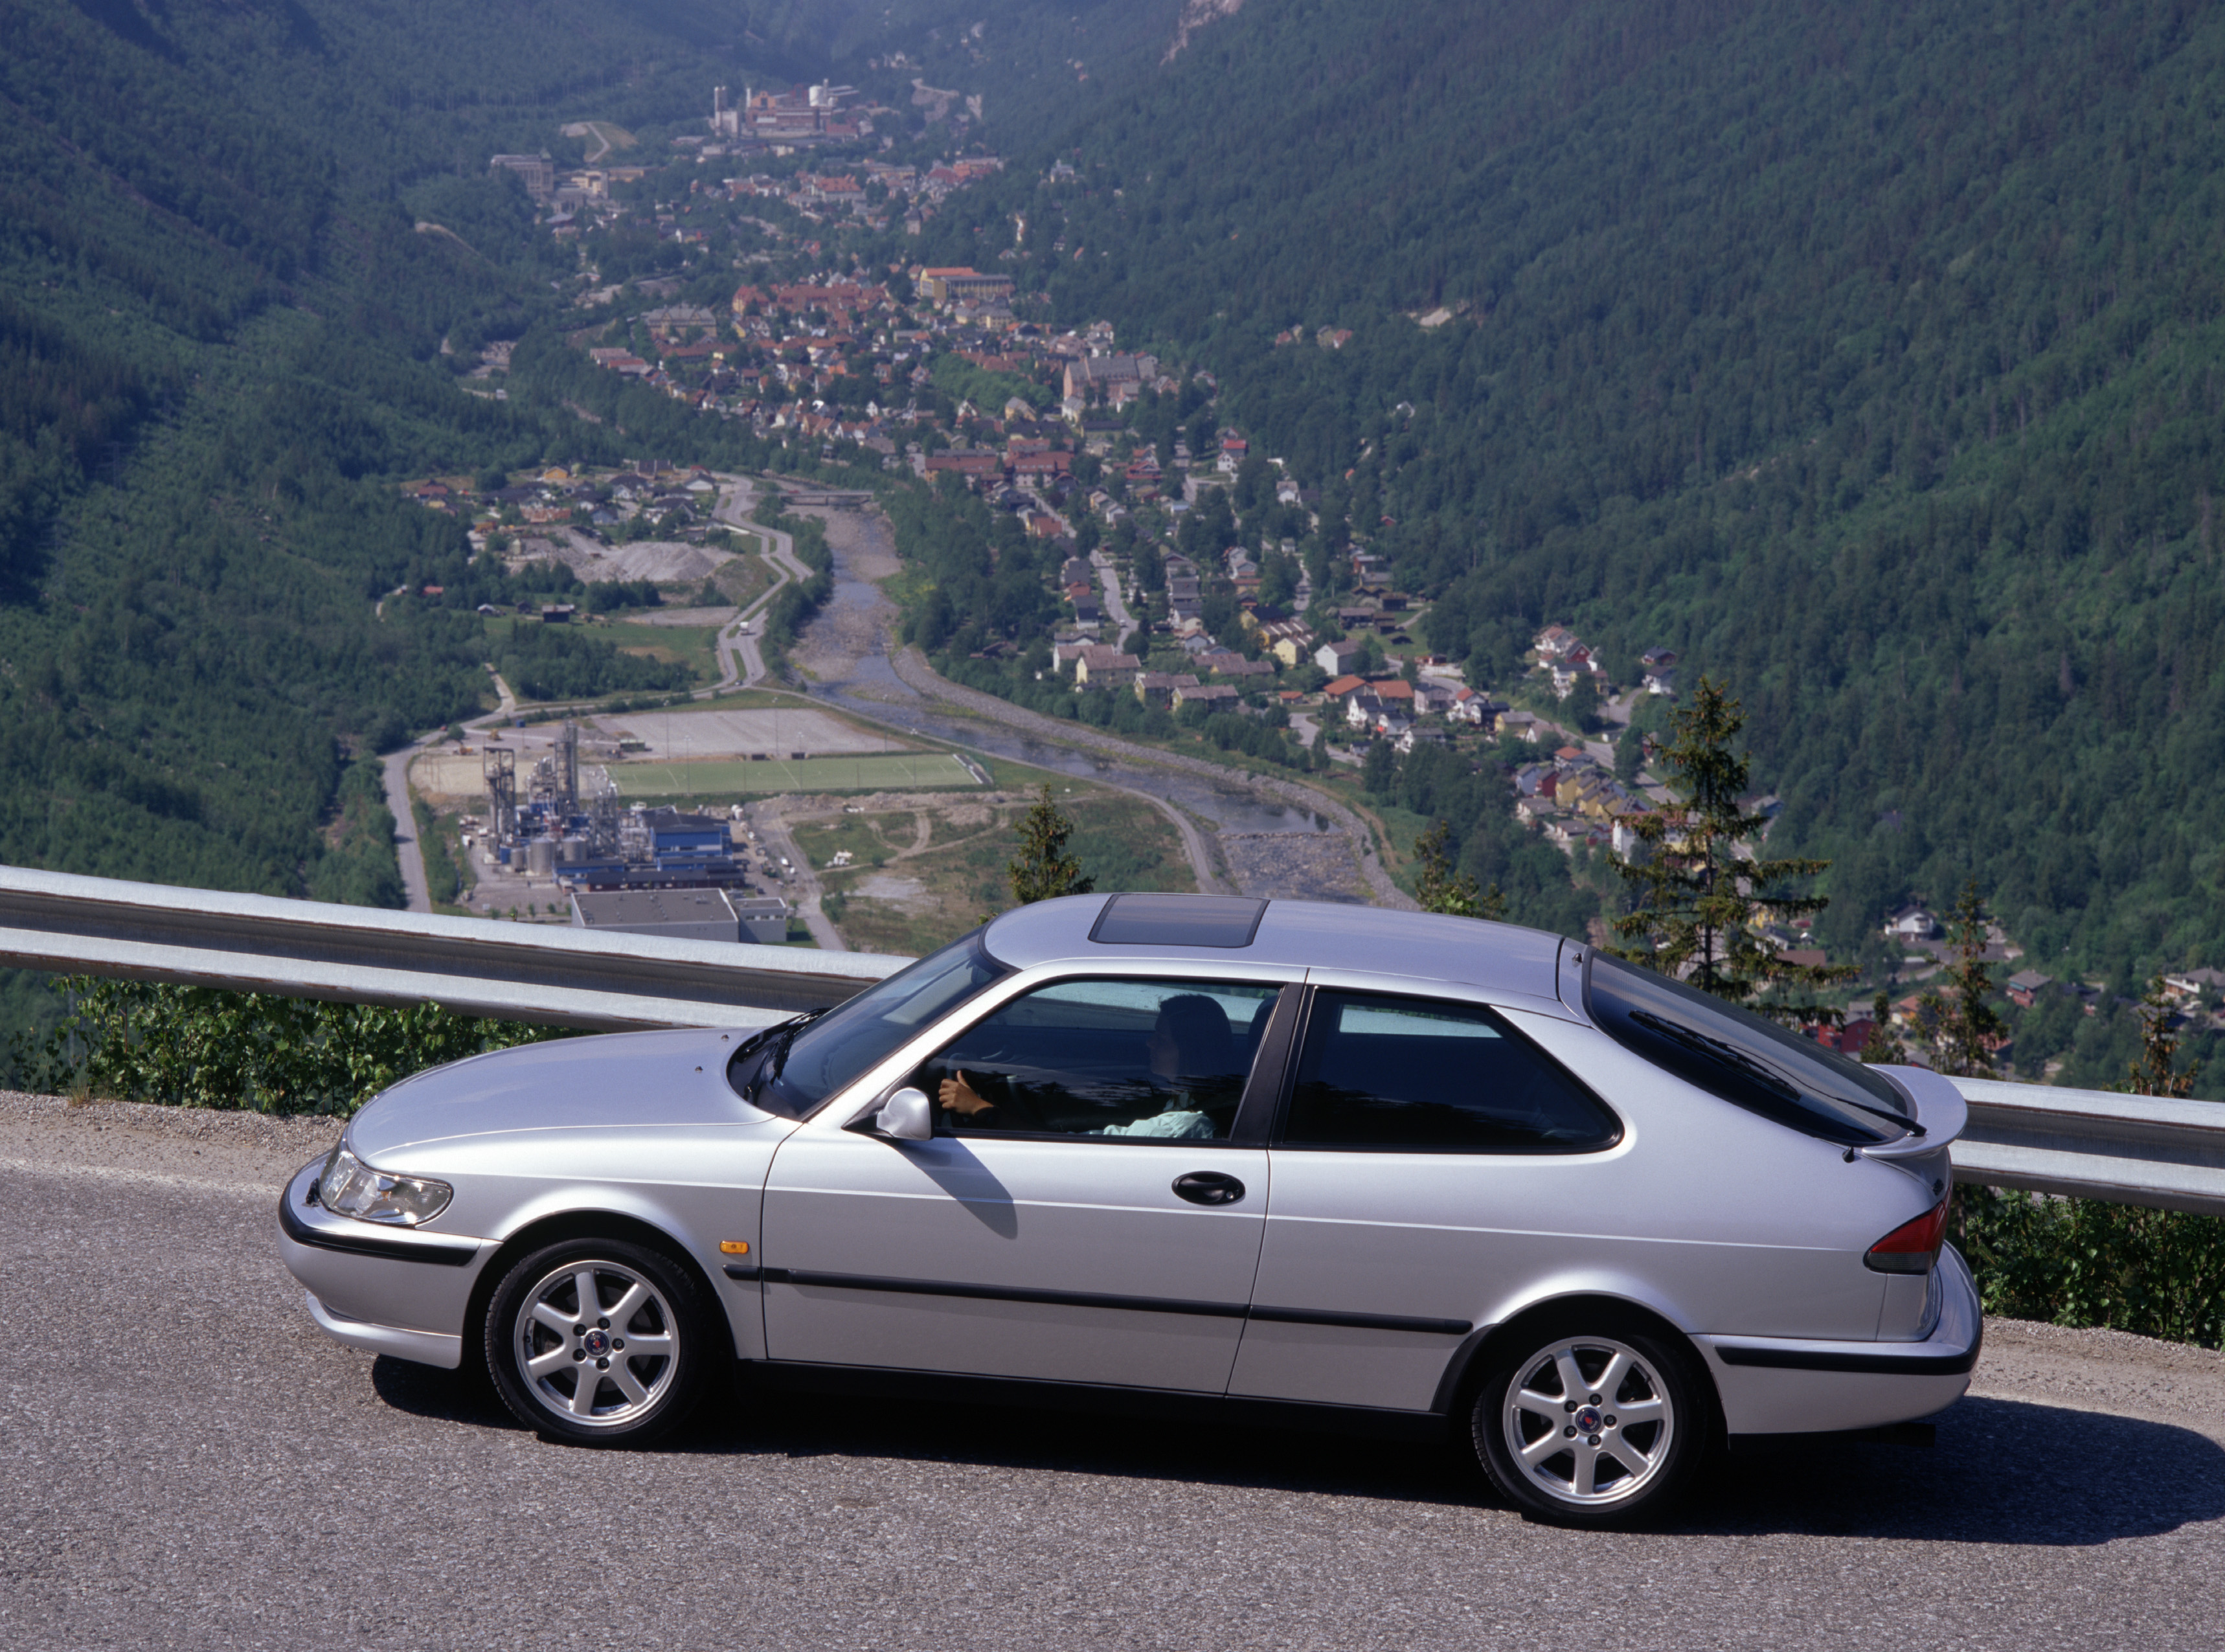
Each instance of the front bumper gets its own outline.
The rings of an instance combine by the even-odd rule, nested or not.
[[[280,1255],[292,1275],[306,1288],[310,1313],[324,1332],[349,1346],[448,1369],[459,1368],[470,1294],[486,1261],[499,1248],[496,1241],[372,1225],[329,1212],[308,1197],[324,1163],[320,1156],[298,1171],[282,1196],[278,1215]]]
[[[387,1355],[447,1370],[460,1369],[462,1362],[462,1336],[412,1330],[355,1320],[332,1310],[312,1292],[305,1292],[305,1301],[311,1316],[322,1331],[344,1345],[375,1354]]]
[[[1941,1299],[1938,1319],[1930,1336],[1919,1342],[1844,1342],[1703,1335],[1693,1339],[1708,1364],[1721,1401],[1727,1430],[1732,1436],[1822,1433],[1873,1428],[1929,1416],[1949,1405],[1967,1390],[1982,1345],[1982,1314],[1975,1282],[1961,1255],[1950,1246],[1943,1248],[1935,1273]]]

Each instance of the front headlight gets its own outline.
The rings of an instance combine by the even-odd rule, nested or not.
[[[417,1225],[437,1216],[453,1196],[451,1185],[434,1180],[389,1174],[366,1165],[351,1151],[345,1138],[329,1156],[318,1184],[318,1202],[336,1213],[376,1223],[404,1225]]]

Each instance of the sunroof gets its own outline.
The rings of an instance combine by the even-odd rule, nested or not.
[[[1242,948],[1250,945],[1268,902],[1242,897],[1154,894],[1123,894],[1109,898],[1089,937],[1099,944]]]

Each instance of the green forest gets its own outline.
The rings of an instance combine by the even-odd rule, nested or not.
[[[551,693],[675,687],[663,671],[576,636],[520,637],[498,661],[469,604],[377,603],[429,579],[476,600],[504,597],[500,573],[466,573],[462,525],[403,501],[393,483],[412,474],[484,472],[572,456],[577,418],[523,396],[503,405],[459,392],[455,351],[548,328],[549,255],[521,189],[486,175],[490,153],[542,147],[580,109],[622,120],[700,102],[708,79],[738,62],[740,22],[713,4],[476,6],[401,0],[364,9],[310,3],[276,9],[5,0],[9,52],[0,57],[0,861],[207,886],[398,903],[397,881],[358,867],[346,761],[491,703],[484,666],[497,662]]]
[[[1084,103],[998,182],[1002,196],[929,223],[918,260],[986,264],[1027,218],[1018,272],[1063,322],[1113,320],[1123,340],[1214,370],[1216,409],[1322,493],[1322,561],[1354,539],[1390,555],[1405,587],[1434,599],[1428,638],[1497,687],[1542,624],[1572,624],[1627,682],[1643,649],[1668,645],[1742,695],[1757,775],[1786,801],[1773,848],[1831,859],[1824,938],[1846,953],[1901,899],[1943,900],[1971,873],[2034,961],[2135,983],[2154,966],[2225,963],[2225,877],[2213,822],[2225,801],[2225,564],[2212,502],[2224,491],[2225,16],[2193,4],[2016,3],[1633,5],[1423,1],[1388,13],[1312,0],[1254,0],[1160,70]],[[1344,349],[1318,348],[1312,329],[1350,327]]]
[[[637,3],[289,5],[0,0],[12,48],[0,66],[0,695],[7,699],[0,859],[294,894],[382,884],[318,872],[344,839],[349,760],[485,705],[490,642],[460,599],[498,597],[498,577],[464,568],[460,528],[399,497],[399,478],[663,453],[726,465],[808,464],[588,364],[566,345],[549,282],[569,266],[488,155],[564,148],[560,125],[587,116],[670,131],[699,116],[708,85],[844,74],[893,98],[916,74],[986,99],[977,133],[1010,163],[910,236],[846,244],[873,261],[1010,268],[1059,323],[1111,320],[1123,341],[1215,376],[1135,415],[1153,444],[1233,421],[1319,496],[1314,567],[1363,541],[1429,602],[1427,640],[1500,687],[1538,626],[1571,623],[1627,679],[1642,649],[1669,645],[1745,700],[1756,775],[1785,800],[1774,846],[1831,860],[1824,939],[1848,953],[1897,901],[1943,898],[1970,873],[2035,962],[2131,983],[2155,966],[2225,963],[2216,813],[2225,724],[2218,526],[2225,18],[2164,0],[1677,4],[1421,0],[1390,13],[1315,0],[1254,0],[1164,57],[1179,5]],[[1016,638],[1044,621],[1042,554],[953,500],[921,497],[904,538],[925,551],[919,640],[948,649],[967,621]],[[538,686],[657,687],[570,637],[531,640]],[[516,340],[507,402],[460,395],[457,364],[489,339]],[[379,598],[427,581],[458,593],[444,603]]]

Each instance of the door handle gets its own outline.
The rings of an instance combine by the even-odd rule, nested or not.
[[[1234,1176],[1218,1172],[1203,1171],[1184,1174],[1173,1180],[1172,1190],[1178,1197],[1193,1203],[1207,1206],[1229,1205],[1242,1200],[1246,1193],[1245,1185]]]

